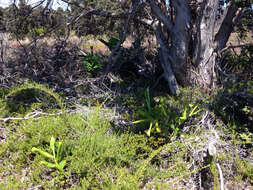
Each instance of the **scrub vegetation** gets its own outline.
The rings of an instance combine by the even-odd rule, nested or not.
[[[127,114],[117,115],[113,107],[107,105],[113,103],[109,100],[88,104],[69,105],[54,92],[48,88],[34,83],[29,83],[19,87],[2,90],[1,110],[5,110],[1,124],[0,162],[1,166],[0,175],[1,181],[0,185],[1,189],[23,189],[32,188],[57,189],[170,189],[191,188],[198,189],[201,185],[207,189],[214,188],[219,189],[221,174],[224,179],[226,188],[236,185],[240,188],[250,188],[253,182],[252,149],[252,131],[247,122],[239,123],[237,118],[223,112],[215,112],[222,107],[228,109],[235,105],[224,106],[220,96],[214,103],[212,96],[205,96],[196,89],[182,89],[182,94],[178,97],[165,96],[150,94],[150,112],[145,99],[146,90],[137,97],[132,96],[120,97],[121,105],[128,106],[129,112],[133,112],[132,116]],[[241,111],[246,116],[251,117],[252,115],[247,108],[241,107]],[[222,173],[218,172],[217,163],[221,166]],[[61,167],[55,165],[61,163],[61,160],[65,164]],[[48,98],[41,102],[41,96]],[[17,102],[16,104],[10,103],[10,99]],[[193,105],[198,105],[197,112]],[[152,123],[153,128],[147,133]],[[125,124],[122,119],[130,124]],[[241,106],[240,101],[237,106]],[[61,145],[61,150],[57,149]]]
[[[201,57],[206,57],[210,48],[202,49],[204,53],[199,57],[193,57],[193,45],[198,42],[202,43],[203,31],[196,31],[187,37],[189,52],[178,58],[174,48],[176,41],[178,25],[173,32],[168,23],[177,21],[177,13],[187,9],[185,0],[178,4],[173,1],[157,1],[148,0],[139,4],[134,1],[79,1],[66,0],[70,8],[54,10],[50,8],[50,0],[45,1],[46,5],[35,7],[23,1],[0,9],[0,127],[0,190],[41,189],[101,189],[116,190],[155,189],[159,190],[168,189],[228,189],[249,190],[253,188],[253,93],[252,14],[248,1],[226,1],[227,7],[219,1],[205,1],[201,5],[192,0],[185,15],[191,14],[191,30],[206,20],[197,20],[208,13],[208,5],[214,26],[213,39],[207,37],[212,45],[218,41],[223,41],[216,34],[224,19],[230,16],[234,22],[238,18],[227,40],[227,44],[218,44],[207,63],[213,67],[204,68]],[[159,13],[169,13],[169,17],[163,18]],[[181,61],[180,68],[175,65],[175,60]],[[153,26],[147,24],[148,19],[153,19]],[[204,8],[199,13],[197,8]],[[215,2],[217,11],[213,10]],[[179,76],[189,77],[185,80]],[[203,43],[197,47],[204,47]]]

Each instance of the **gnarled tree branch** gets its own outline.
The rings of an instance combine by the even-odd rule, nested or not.
[[[236,6],[234,1],[231,1],[229,6],[228,9],[227,13],[220,27],[218,32],[215,36],[215,48],[217,52],[225,47],[228,40],[232,32],[234,27],[234,23],[233,21],[236,16],[239,15],[240,11],[237,6]]]

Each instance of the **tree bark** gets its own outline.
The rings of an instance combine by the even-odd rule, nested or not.
[[[147,1],[140,0],[132,1],[133,8],[141,4],[144,6],[135,10],[146,12],[135,18],[131,19],[135,21],[139,20],[141,24],[146,24],[149,28],[153,28],[156,36],[159,47],[159,57],[161,65],[164,71],[164,76],[168,83],[169,88],[172,94],[178,94],[179,91],[178,84],[185,86],[194,83],[206,89],[210,89],[215,87],[216,77],[215,67],[217,55],[225,46],[233,29],[238,9],[235,4],[235,0],[231,0],[222,23],[217,30],[217,34],[215,36],[216,18],[220,0],[145,0]],[[126,16],[123,17],[115,17],[115,13],[105,12],[100,10],[96,10],[91,13],[103,16],[126,19],[127,11],[118,14]],[[73,5],[76,5],[76,1],[70,0],[62,0]]]
[[[189,6],[187,0],[183,0],[179,1],[179,0],[174,1],[172,5],[176,12],[174,23],[176,24],[172,23],[168,16],[166,16],[157,4],[153,1],[149,0],[153,13],[160,22],[166,27],[170,34],[171,41],[171,45],[169,46],[168,42],[162,32],[161,27],[156,27],[155,31],[157,40],[160,45],[160,55],[159,57],[164,71],[164,75],[169,85],[170,90],[172,94],[179,94],[178,81],[181,85],[185,85],[188,83],[187,76],[187,63],[188,51],[189,39],[190,15]]]
[[[189,84],[188,75],[188,70],[187,72],[188,64],[187,66],[188,53],[190,38],[190,19],[191,21],[190,9],[189,4],[187,0],[177,0],[173,1],[172,6],[175,10],[176,15],[175,16],[174,25],[171,32],[171,44],[170,51],[169,51],[173,61],[172,62],[172,67],[175,74],[177,80],[181,85],[185,86]]]
[[[154,27],[157,41],[159,45],[159,55],[160,63],[163,68],[164,72],[164,77],[168,83],[168,84],[171,94],[175,95],[179,94],[180,91],[179,90],[178,84],[172,69],[171,64],[173,61],[171,57],[170,56],[168,42],[166,41],[161,28],[160,23],[159,23],[155,26]]]
[[[162,52],[160,56],[161,64],[167,76],[172,76],[174,74],[176,81],[166,78],[169,84],[169,87],[171,91],[178,89],[177,84],[178,83],[184,86],[193,83],[205,89],[213,89],[216,85],[216,77],[215,66],[218,52],[224,48],[233,30],[235,19],[238,14],[238,9],[233,0],[231,0],[222,23],[219,27],[215,36],[216,18],[219,6],[219,0],[193,0],[190,2],[186,0],[180,0],[170,1],[170,10],[173,10],[173,15],[166,15],[159,5],[152,0],[149,1],[154,16],[166,27],[169,32],[169,42],[164,43],[165,39],[161,31],[156,30],[156,36],[160,46],[160,52]],[[196,10],[190,9],[190,4],[192,5],[192,3],[196,6]],[[193,18],[192,12],[196,13]],[[190,67],[194,72],[189,71]],[[188,63],[190,59],[193,63]]]
[[[226,15],[215,37],[215,42],[216,50],[219,51],[223,49],[226,45],[227,42],[229,38],[231,33],[232,33],[233,29],[234,21],[233,23],[234,18],[238,15],[238,9],[235,4],[234,1],[231,1]]]
[[[195,66],[196,70],[199,75],[194,77],[198,85],[203,88],[213,88],[215,82],[216,76],[214,71],[214,67],[216,59],[216,54],[214,50],[214,33],[216,17],[219,4],[219,0],[207,0],[202,3],[199,17],[196,21],[196,33],[194,41],[195,44],[193,45],[194,49],[193,60],[193,65]]]

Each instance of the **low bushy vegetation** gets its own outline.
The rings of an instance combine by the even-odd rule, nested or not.
[[[5,8],[0,8],[0,177],[0,190],[65,189],[101,189],[105,190],[166,189],[253,189],[253,102],[252,63],[253,59],[252,32],[252,11],[249,1],[218,1],[209,0],[198,3],[183,1],[179,4],[172,1],[113,1],[109,0],[97,1],[90,0],[84,1],[68,0],[68,8],[54,10],[53,1],[49,0],[37,5],[19,0]]]
[[[160,189],[200,188],[198,183],[206,188],[220,188],[220,174],[216,164],[220,163],[226,187],[236,183],[249,188],[253,178],[253,167],[250,163],[249,157],[241,153],[252,154],[252,133],[245,132],[246,137],[236,131],[234,127],[229,125],[233,122],[225,123],[216,118],[214,114],[207,109],[210,97],[203,99],[195,89],[182,89],[182,97],[163,97],[144,91],[140,105],[134,112],[131,127],[125,130],[114,130],[120,127],[115,119],[115,115],[110,108],[105,108],[105,103],[87,106],[83,105],[81,109],[74,109],[63,105],[62,99],[53,91],[43,86],[32,83],[13,88],[13,90],[2,90],[2,98],[1,109],[9,111],[1,116],[13,116],[1,122],[0,161],[0,185],[1,189],[24,189],[31,188],[54,189]],[[52,102],[56,101],[59,107],[45,109],[40,103],[35,106],[26,107],[25,111],[21,105],[33,105],[33,101],[40,96],[43,91],[43,96],[51,97]],[[36,109],[44,109],[38,115],[26,118],[28,113]],[[8,103],[10,97],[21,104],[14,110],[12,104]],[[64,166],[58,169],[53,163],[64,161]],[[134,98],[127,103],[129,108],[139,100]],[[61,157],[57,158],[57,148],[61,143]],[[215,154],[210,153],[213,141],[215,144]],[[20,97],[29,99],[29,102],[20,101]],[[154,127],[150,133],[145,132],[150,126]],[[222,105],[219,99],[215,105]],[[145,120],[135,124],[136,120]]]

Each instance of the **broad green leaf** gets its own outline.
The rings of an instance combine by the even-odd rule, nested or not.
[[[41,161],[40,163],[50,168],[56,168],[56,164],[50,163],[46,161]]]
[[[57,161],[59,161],[61,156],[62,150],[62,142],[59,142],[58,145],[57,153],[56,158]]]
[[[159,133],[161,133],[161,129],[158,127],[157,126],[156,131]]]
[[[183,112],[181,117],[179,118],[182,120],[186,120],[187,116],[187,109],[184,109],[184,112]]]
[[[158,133],[161,133],[161,128],[159,126],[158,120],[155,124],[155,128]]]
[[[176,136],[178,134],[179,128],[175,128],[174,132],[173,132]]]
[[[33,153],[38,152],[43,156],[47,158],[51,158],[54,159],[54,156],[48,153],[37,148],[33,147],[32,150],[32,152],[35,152]]]
[[[56,141],[54,137],[51,137],[50,143],[50,147],[53,153],[54,158],[55,156],[55,141]]]
[[[201,109],[200,109],[196,111],[192,114],[195,115],[201,111],[203,110]]]
[[[148,130],[145,130],[145,134],[146,133],[149,138],[151,134],[152,125],[154,124],[150,123],[150,126]]]
[[[198,107],[198,105],[196,105],[192,110],[189,115],[190,117],[194,115],[195,115],[203,109],[197,109],[199,110],[195,111]]]
[[[92,68],[96,69],[102,66],[100,65],[102,64],[98,64],[96,65]]]
[[[87,61],[83,61],[82,63],[87,66],[88,66],[92,65]]]
[[[197,109],[198,105],[196,105],[191,111],[189,115],[190,117],[193,116],[194,111]]]
[[[145,122],[145,120],[138,120],[131,123],[136,124],[140,123]]]
[[[151,130],[149,129],[144,131],[146,132],[144,133],[146,133],[149,138],[151,134]]]
[[[59,164],[59,167],[63,170],[66,164],[66,160],[62,160]]]

